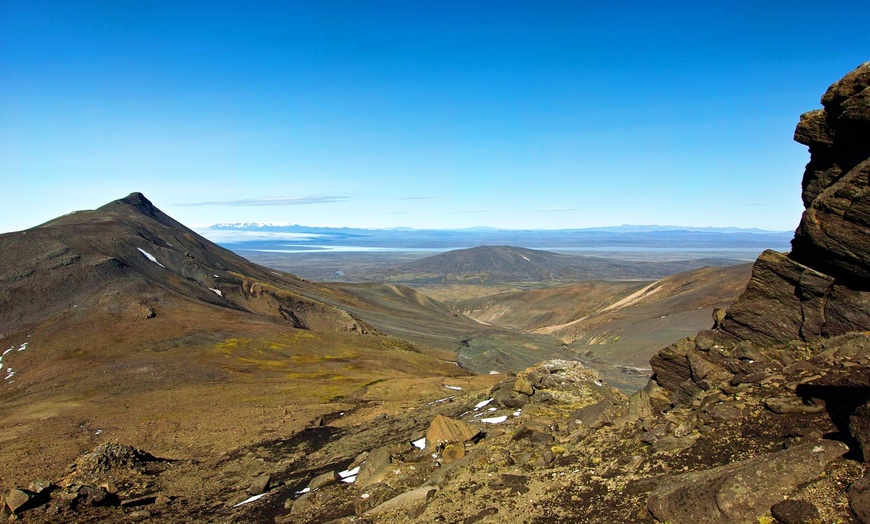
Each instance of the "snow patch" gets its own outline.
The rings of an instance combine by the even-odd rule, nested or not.
[[[457,386],[447,385],[445,383],[444,387],[448,389],[459,391],[462,391],[462,387]]]
[[[521,408],[520,410],[513,411],[513,416],[516,417],[517,417],[521,416],[522,412]]]
[[[223,297],[221,290],[214,288],[207,288],[212,291],[219,296]]]
[[[475,405],[475,410],[482,408],[486,406],[494,400],[492,397],[488,399],[480,402]]]
[[[357,477],[358,476],[355,475],[351,476],[341,479],[342,482],[350,484],[354,483]]]
[[[425,449],[426,445],[426,437],[421,438],[421,439],[411,442],[411,444],[421,450]]]
[[[296,492],[297,495],[299,495],[307,493],[311,491],[311,490],[310,486]]]
[[[496,417],[486,418],[481,419],[481,422],[485,423],[494,424],[498,424],[503,422],[507,420],[507,416],[504,415]]]
[[[18,352],[23,351],[27,348],[28,344],[28,342],[23,342],[17,350]]]
[[[149,260],[155,263],[161,267],[165,268],[165,266],[158,262],[156,258],[148,252],[144,250],[141,248],[137,248],[143,255],[144,256]]]
[[[338,475],[343,479],[348,478],[353,476],[354,477],[358,474],[360,470],[360,466],[358,466],[350,470],[347,470],[339,472]]]
[[[255,495],[248,498],[232,506],[233,508],[258,500],[266,495],[268,493],[264,493],[256,495]]]

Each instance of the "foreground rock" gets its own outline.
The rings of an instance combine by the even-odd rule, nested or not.
[[[717,523],[752,522],[759,516],[766,515],[772,506],[795,491],[798,486],[820,477],[829,463],[847,452],[849,448],[840,442],[824,441],[802,445],[783,451],[759,456],[709,470],[691,473],[668,480],[652,494],[649,500],[649,509],[655,518],[663,522],[694,522]]]

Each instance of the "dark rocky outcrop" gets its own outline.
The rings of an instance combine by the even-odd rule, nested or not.
[[[809,146],[811,157],[802,182],[805,211],[795,235],[792,252],[787,254],[766,251],[756,261],[747,289],[717,321],[715,329],[664,348],[651,362],[657,383],[670,393],[673,402],[686,404],[721,381],[740,375],[739,381],[752,374],[787,365],[812,355],[789,355],[775,348],[791,343],[804,344],[870,328],[870,150],[870,63],[865,63],[829,88],[822,100],[823,109],[803,115],[795,133],[795,140]]]

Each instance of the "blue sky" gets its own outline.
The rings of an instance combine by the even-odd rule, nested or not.
[[[0,172],[4,196],[0,232],[27,228],[73,210],[93,208],[139,190],[170,215],[193,227],[224,221],[270,221],[358,227],[452,228],[478,226],[555,229],[630,224],[666,224],[794,229],[800,217],[800,179],[809,154],[791,138],[800,113],[819,107],[819,98],[829,85],[870,57],[870,2],[683,2],[503,2],[485,1],[149,2],[7,0],[0,3]]]

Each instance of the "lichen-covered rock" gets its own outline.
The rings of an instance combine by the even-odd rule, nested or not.
[[[847,445],[834,441],[822,441],[797,446],[783,451],[758,456],[750,459],[703,471],[691,473],[665,480],[651,496],[648,503],[649,511],[661,522],[702,522],[711,524],[755,521],[757,516],[766,514],[771,506],[792,493],[802,484],[815,479],[822,475],[825,466],[848,451]]]

